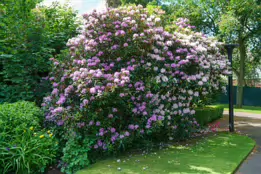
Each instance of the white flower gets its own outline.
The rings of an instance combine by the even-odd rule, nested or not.
[[[203,82],[207,82],[207,78],[205,77],[203,77],[202,80]]]
[[[188,90],[188,94],[191,95],[193,95],[193,91],[192,90]]]
[[[164,107],[164,105],[162,103],[159,107],[159,109],[163,109]]]
[[[163,67],[161,70],[161,73],[165,73],[166,71]]]
[[[139,35],[135,33],[133,36],[134,39],[138,37],[139,37]]]
[[[191,110],[190,113],[192,115],[196,114],[195,113],[195,110]]]
[[[176,109],[178,108],[178,106],[175,102],[175,104],[173,104],[173,108]]]
[[[159,83],[161,82],[160,77],[161,76],[156,76],[156,82]]]
[[[164,82],[168,82],[168,80],[167,76],[162,76],[162,81]]]
[[[199,80],[198,85],[202,86],[204,84],[202,83],[204,82],[200,81]]]
[[[173,45],[173,41],[168,41],[165,43],[169,46],[172,46]]]
[[[157,53],[155,54],[159,53],[159,50],[158,49],[154,49],[154,53]]]
[[[153,20],[151,18],[147,18],[147,21],[150,22]]]
[[[154,71],[158,71],[158,67],[154,67],[154,69],[153,67]]]
[[[162,20],[159,18],[155,18],[155,22],[160,22]]]

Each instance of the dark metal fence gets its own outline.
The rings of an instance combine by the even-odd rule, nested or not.
[[[250,106],[261,106],[261,88],[249,87],[244,87],[243,100],[243,105]],[[228,104],[228,95],[222,94],[224,95],[221,95],[218,101],[219,101],[218,103],[224,104]],[[236,98],[237,86],[233,86],[233,90],[234,104],[236,104]]]

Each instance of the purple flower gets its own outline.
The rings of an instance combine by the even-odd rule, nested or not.
[[[100,121],[96,122],[96,126],[100,126],[100,122],[98,122]]]
[[[54,82],[53,85],[53,87],[57,87],[58,85],[58,83]]]
[[[114,128],[112,128],[110,129],[111,133],[113,133],[117,130]]]
[[[164,120],[164,117],[162,116],[158,116],[158,120]]]
[[[113,118],[113,114],[109,114],[108,117],[109,118]]]
[[[136,127],[132,124],[127,127],[131,130],[134,130],[135,128]]]
[[[88,105],[89,101],[86,99],[84,99],[83,102],[83,106],[84,106]]]
[[[93,88],[90,88],[90,92],[91,94],[95,94],[96,92],[96,91],[95,87],[91,87]]]
[[[154,115],[151,116],[153,117],[150,117],[150,120],[155,121],[157,121],[157,117],[154,113]]]
[[[64,121],[63,120],[59,120],[57,123],[58,126],[62,126],[64,123]]]
[[[64,95],[61,95],[59,99],[56,103],[56,104],[60,105],[64,103],[65,103],[66,99]]]
[[[114,45],[110,48],[113,50],[117,50],[119,47],[119,45]]]
[[[113,112],[117,112],[118,111],[117,108],[113,108],[112,110]]]
[[[63,112],[63,107],[58,107],[53,110],[52,111],[53,114],[59,113]]]
[[[103,144],[101,140],[98,140],[98,146],[100,146],[100,148]]]
[[[130,134],[127,130],[124,135],[126,136],[130,136]]]
[[[94,124],[94,121],[90,121],[89,124],[90,126]]]
[[[123,47],[124,45],[124,47],[128,47],[128,43],[124,43]]]
[[[52,92],[52,95],[58,95],[59,91],[57,88],[54,88]]]
[[[174,64],[171,64],[172,69],[173,68],[176,68],[177,66],[177,65],[173,63]]]

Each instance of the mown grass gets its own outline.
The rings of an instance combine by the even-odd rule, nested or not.
[[[237,108],[235,105],[234,107],[234,111],[237,112],[244,112],[257,114],[261,114],[261,107],[251,106],[244,106],[241,108]],[[227,104],[221,104],[219,105],[224,107],[224,110],[228,111],[229,107]]]
[[[148,154],[136,154],[132,156],[123,156],[119,158],[108,159],[97,163],[86,169],[78,172],[77,174],[113,174],[117,173],[128,174],[176,174],[180,173],[189,174],[194,174],[198,173],[203,174],[224,174],[233,173],[240,164],[251,151],[255,145],[255,141],[248,137],[236,134],[220,133],[220,134],[201,139],[197,141],[193,141],[187,145],[174,145],[162,150],[155,151]]]

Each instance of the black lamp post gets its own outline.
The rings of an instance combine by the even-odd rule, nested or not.
[[[228,85],[229,101],[229,130],[230,132],[234,132],[234,118],[233,101],[233,74],[231,71],[231,74],[228,78]],[[233,49],[239,46],[236,44],[226,44],[225,47],[227,49],[228,57],[229,61],[231,65],[231,69],[232,67],[232,57]]]

